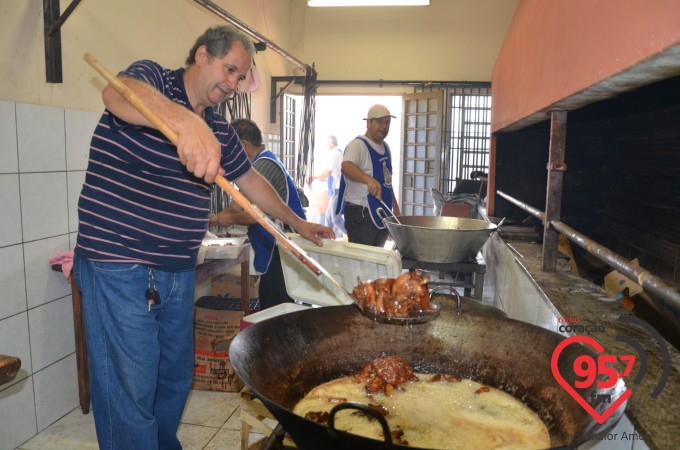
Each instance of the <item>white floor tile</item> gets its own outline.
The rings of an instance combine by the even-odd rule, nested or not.
[[[241,422],[239,413],[240,393],[192,390],[190,394],[178,432],[178,436],[185,450],[217,449],[226,450],[240,450],[240,434]],[[93,417],[92,413],[84,415],[78,407],[39,434],[20,446],[19,450],[53,450],[98,449]],[[256,433],[251,433],[250,442],[254,442],[265,437]]]
[[[208,391],[192,390],[189,396],[182,419],[182,423],[219,428],[223,426],[238,407],[240,402],[240,393],[235,393]]]
[[[221,428],[231,430],[240,430],[242,421],[241,420],[241,410],[239,406],[229,418],[226,422]]]
[[[23,444],[20,448],[26,450],[39,450],[86,449],[98,449],[93,417],[92,414],[83,415],[80,408],[76,408],[68,414],[56,422],[39,434]]]
[[[240,431],[221,429],[204,448],[206,450],[241,450],[241,442],[240,444],[241,436]]]
[[[177,434],[184,450],[200,450],[206,447],[206,446],[220,430],[217,428],[194,425],[182,423],[179,428]]]

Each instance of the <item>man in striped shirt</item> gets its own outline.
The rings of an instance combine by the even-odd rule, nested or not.
[[[198,250],[207,229],[212,184],[219,173],[234,181],[243,194],[268,214],[283,221],[311,241],[321,245],[321,238],[334,238],[332,230],[303,220],[284,204],[271,186],[252,166],[232,126],[213,108],[231,96],[249,73],[255,48],[247,37],[230,26],[216,26],[202,34],[191,49],[184,68],[169,70],[150,60],[138,61],[119,74],[119,78],[179,136],[176,147],[110,85],[104,89],[103,98],[106,108],[92,138],[88,168],[78,205],[79,229],[73,269],[83,300],[91,381],[92,404],[100,449],[181,449],[176,433],[193,377],[193,307],[195,267]]]

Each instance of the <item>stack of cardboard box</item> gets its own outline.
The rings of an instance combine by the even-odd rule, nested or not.
[[[230,392],[239,392],[244,386],[241,380],[237,377],[229,360],[229,345],[240,329],[240,322],[244,315],[239,298],[228,298],[216,296],[201,297],[195,304],[194,331],[194,345],[195,349],[194,376],[192,388],[200,390],[210,390]]]

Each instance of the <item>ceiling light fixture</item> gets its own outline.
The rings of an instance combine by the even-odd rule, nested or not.
[[[430,0],[308,0],[308,6],[313,7],[333,7],[356,6],[427,6],[430,4]]]

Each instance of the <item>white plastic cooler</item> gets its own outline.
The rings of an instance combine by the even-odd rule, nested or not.
[[[388,277],[395,278],[403,272],[400,255],[396,251],[370,246],[345,242],[340,240],[323,240],[323,247],[319,247],[296,234],[290,234],[291,239],[303,249],[312,258],[319,262],[347,291],[351,292],[358,282],[357,277],[364,281]],[[280,246],[280,253],[284,278],[288,295],[297,301],[316,306],[328,306],[348,304],[349,300],[343,296],[336,294],[337,286],[325,276],[315,274],[292,254]],[[247,316],[242,320],[247,324],[259,322],[268,318],[302,309],[306,306],[288,303],[279,305]]]

